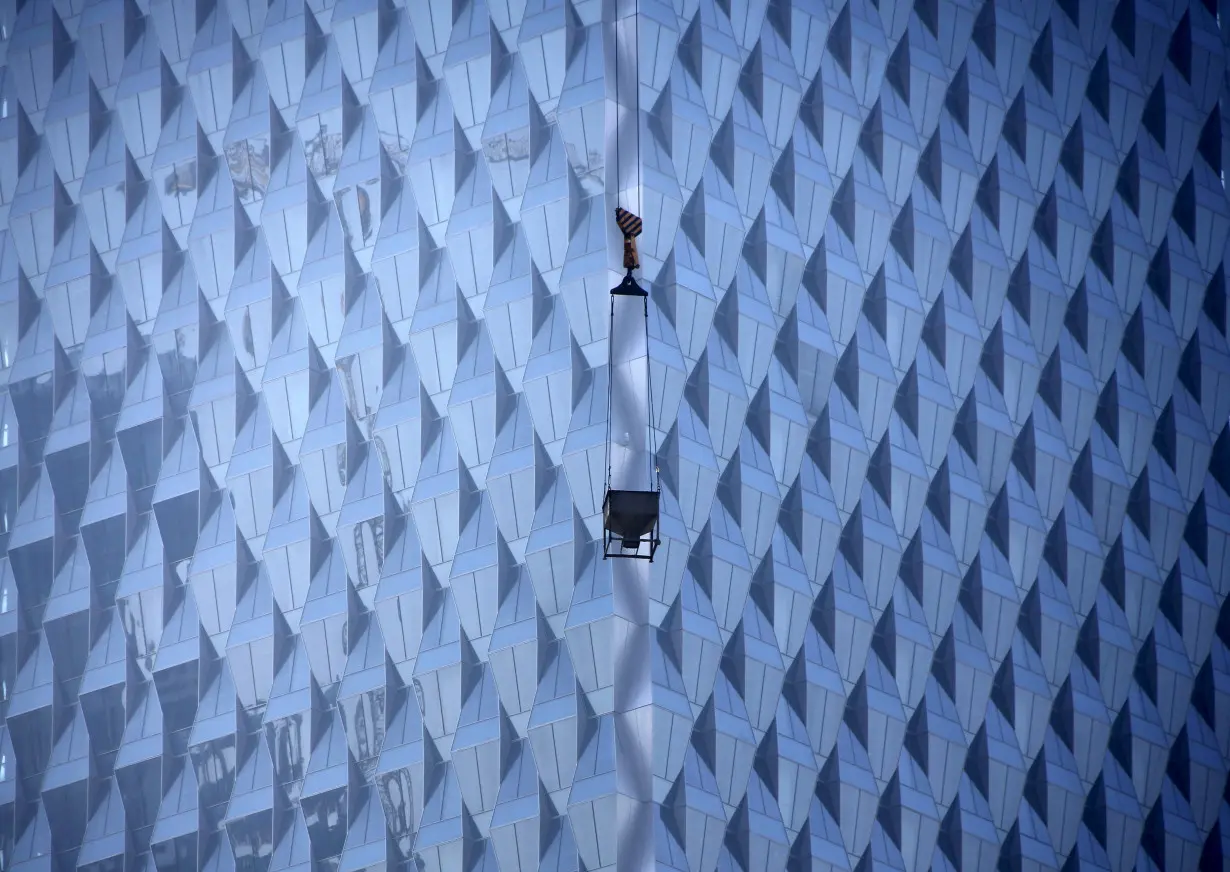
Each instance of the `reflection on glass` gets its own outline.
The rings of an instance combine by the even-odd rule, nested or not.
[[[226,146],[225,152],[227,162],[237,194],[244,203],[251,203],[263,196],[268,186],[270,169],[270,146],[267,140],[263,141],[258,149],[247,139]]]
[[[195,160],[174,165],[164,184],[164,194],[168,197],[179,197],[196,190],[197,165]]]

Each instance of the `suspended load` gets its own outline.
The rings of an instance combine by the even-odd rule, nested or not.
[[[611,290],[611,319],[608,346],[608,380],[607,479],[603,510],[604,536],[604,557],[617,557],[653,560],[659,541],[660,484],[658,480],[652,402],[652,386],[649,376],[648,340],[649,336],[648,294],[633,277],[633,271],[640,268],[635,239],[642,231],[642,219],[622,208],[616,208],[616,220],[624,238],[624,264],[626,274],[622,281]],[[614,362],[615,328],[615,309],[618,298],[641,298],[646,342],[645,393],[647,398],[648,468],[643,479],[644,489],[612,488],[613,414],[611,400],[615,391]]]

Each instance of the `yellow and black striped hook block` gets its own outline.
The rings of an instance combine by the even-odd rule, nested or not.
[[[639,259],[635,239],[642,231],[642,220],[636,215],[621,207],[616,207],[615,214],[617,223],[624,237],[624,267],[629,270],[639,269]]]

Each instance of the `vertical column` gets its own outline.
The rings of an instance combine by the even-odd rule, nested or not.
[[[652,799],[653,703],[650,670],[651,634],[649,604],[652,565],[642,560],[610,559],[614,600],[611,655],[613,659],[618,845],[618,871],[654,869],[654,808]],[[631,297],[616,298],[611,338],[613,367],[611,406],[612,424],[611,468],[612,486],[640,490],[651,487],[650,471],[654,462],[649,427],[650,360],[645,328],[645,301]],[[614,185],[610,240],[611,264],[622,264],[622,238],[614,226],[613,211],[617,204],[640,215],[643,204],[641,167],[636,142],[641,119],[640,91],[639,10],[634,0],[623,0],[616,4],[611,58],[614,135],[608,136],[608,165],[615,168],[608,176],[608,189]],[[641,270],[637,277],[652,296],[655,290],[647,283],[653,271]]]

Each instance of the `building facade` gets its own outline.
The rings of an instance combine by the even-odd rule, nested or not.
[[[1230,350],[1227,340],[1228,28],[1217,0],[154,0],[0,1],[0,869],[105,872],[776,870],[1224,869],[1230,844]],[[660,544],[654,562],[603,558],[601,505],[607,486],[634,487],[642,474],[661,478]],[[650,303],[612,313],[609,290],[623,276],[616,206],[643,218],[638,276]]]

